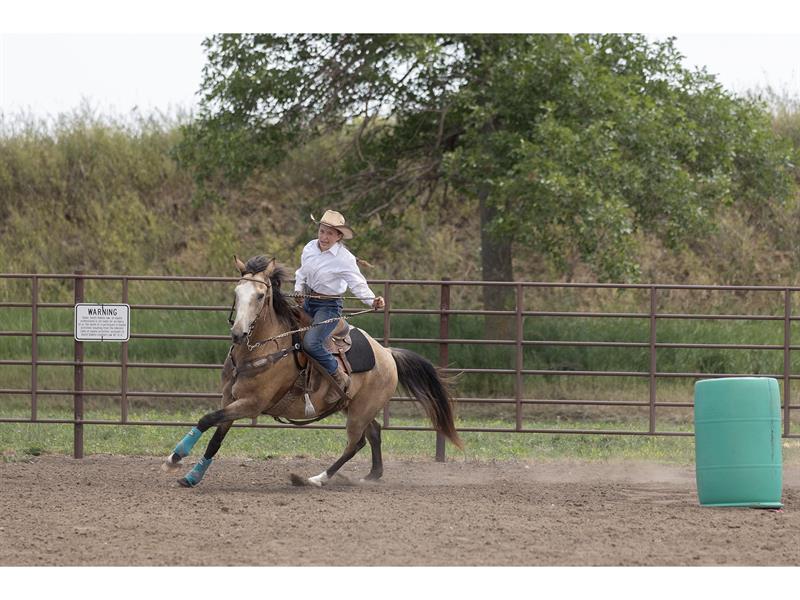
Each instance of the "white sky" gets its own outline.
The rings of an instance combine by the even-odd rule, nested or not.
[[[640,31],[657,38],[673,34],[688,66],[705,65],[728,88],[739,93],[765,84],[800,98],[800,9],[776,0],[765,0],[757,4],[736,0],[725,3],[726,11],[717,15],[717,2],[674,0],[660,12],[640,7],[646,3],[626,0],[595,2],[588,0],[564,0],[544,12],[522,7],[519,0],[494,0],[490,3],[460,2],[460,12],[432,9],[430,0],[405,0],[403,11],[390,3],[392,14],[381,14],[380,3],[357,0],[324,3],[320,0],[306,1],[301,8],[267,9],[238,0],[227,0],[220,15],[220,4],[205,0],[142,0],[129,6],[86,0],[64,2],[29,0],[23,8],[5,8],[0,19],[0,111],[8,117],[22,111],[45,117],[76,108],[84,100],[101,113],[128,114],[135,106],[144,112],[155,109],[167,112],[195,107],[204,59],[200,41],[212,31],[540,31]]]
[[[204,59],[201,43],[204,36],[195,34],[112,35],[104,34],[0,34],[0,110],[11,116],[23,110],[44,117],[76,108],[84,99],[102,114],[127,114],[135,107],[148,114],[153,109],[170,112],[180,108],[189,109],[197,103],[195,93],[199,86]]]
[[[718,76],[718,80],[728,89],[740,93],[758,87],[763,88],[769,85],[779,91],[785,91],[791,96],[800,98],[800,34],[676,34],[676,46],[686,58],[683,63],[689,67],[699,67],[706,66],[708,71]]]

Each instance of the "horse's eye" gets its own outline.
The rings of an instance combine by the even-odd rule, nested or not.
[[[257,296],[257,298],[259,301],[264,299],[265,294],[263,293],[259,293]]]

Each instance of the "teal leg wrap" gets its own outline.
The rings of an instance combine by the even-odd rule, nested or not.
[[[190,487],[193,487],[200,483],[203,478],[213,459],[207,459],[203,457],[191,470],[183,479],[188,483]]]
[[[173,453],[181,458],[185,457],[189,454],[196,443],[201,437],[202,433],[197,427],[193,427],[187,435],[178,443],[173,451]]]

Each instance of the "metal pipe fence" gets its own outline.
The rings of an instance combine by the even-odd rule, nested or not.
[[[501,377],[513,376],[513,397],[455,397],[459,405],[493,407],[513,405],[513,423],[508,427],[459,426],[459,431],[611,435],[692,436],[691,431],[671,431],[658,427],[658,416],[664,409],[692,409],[692,403],[659,400],[658,381],[752,375],[774,377],[782,382],[783,437],[800,437],[791,430],[793,412],[800,406],[791,402],[791,383],[800,377],[792,371],[792,352],[800,347],[791,343],[792,324],[800,318],[792,314],[791,297],[800,287],[518,282],[439,280],[375,280],[369,282],[375,288],[382,285],[386,308],[383,314],[382,332],[371,332],[386,346],[433,345],[438,348],[437,366],[446,374],[483,374],[498,382]],[[0,337],[30,338],[30,359],[10,358],[0,355],[0,369],[7,366],[30,367],[29,387],[0,387],[0,423],[72,424],[74,431],[74,458],[83,457],[85,425],[191,426],[194,422],[131,420],[129,413],[129,401],[138,398],[173,399],[217,399],[220,393],[179,390],[135,390],[129,384],[129,372],[139,369],[221,369],[221,363],[142,362],[129,360],[129,342],[120,342],[119,360],[85,360],[84,342],[75,340],[72,331],[42,330],[43,311],[72,308],[76,304],[94,300],[86,294],[86,282],[120,283],[120,301],[129,305],[130,283],[235,283],[238,278],[113,275],[91,275],[78,272],[71,274],[0,274],[0,285],[8,281],[29,282],[30,301],[16,299],[0,302],[0,310],[8,315],[10,309],[30,310],[30,330],[0,330]],[[732,373],[658,370],[658,354],[665,350],[737,350],[782,352],[782,372],[770,373]],[[659,322],[675,320],[702,321],[783,322],[781,343],[711,343],[659,341]],[[647,380],[647,397],[633,400],[534,398],[526,397],[525,377],[565,378],[604,377]],[[647,410],[647,428],[638,430],[605,430],[588,427],[568,428],[526,426],[526,408],[557,407],[622,407]],[[555,368],[526,368],[526,349],[560,348],[637,349],[649,352],[648,368],[637,370],[603,370]],[[526,319],[623,319],[647,324],[647,339],[642,341],[526,339]],[[715,292],[779,294],[782,314],[762,314],[671,312],[658,308],[664,296],[677,291],[692,294]],[[525,302],[525,292],[550,292],[570,290],[633,290],[647,295],[647,310],[610,312],[587,310],[532,310]],[[513,364],[506,368],[467,367],[451,364],[453,349],[469,347],[507,347],[513,350]],[[452,317],[468,317],[512,319],[511,335],[477,338],[451,337]],[[455,307],[454,291],[492,286],[507,288],[514,305],[502,310]],[[392,337],[393,323],[405,314],[438,318],[438,337]],[[85,396],[119,398],[121,412],[118,420],[86,419],[84,405]],[[227,313],[231,305],[133,304],[130,312],[148,311],[186,314],[199,311]],[[85,389],[86,368],[120,368],[119,387],[111,390]],[[129,339],[134,343],[145,340],[224,341],[230,338],[222,334],[149,333],[132,331]],[[397,300],[398,290],[439,288],[437,307],[405,307]],[[40,399],[45,396],[72,396],[73,418],[42,418]],[[72,368],[73,389],[40,388],[41,367]],[[73,360],[41,359],[43,339],[73,338]],[[74,302],[43,302],[42,288],[45,281],[71,282]],[[4,412],[2,398],[9,395],[30,397],[30,416],[13,418]],[[383,411],[383,427],[388,430],[417,431],[431,428],[399,425],[392,419],[392,405],[410,399],[397,395]],[[287,425],[253,421],[235,424],[242,427],[281,428]],[[445,448],[443,436],[436,434],[436,459],[444,460]],[[307,427],[315,429],[339,429],[338,425],[315,424]]]

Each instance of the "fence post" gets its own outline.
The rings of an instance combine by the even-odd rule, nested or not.
[[[385,304],[384,311],[383,334],[383,343],[384,347],[389,348],[390,328],[391,288],[391,284],[387,282],[384,288],[384,298]],[[390,402],[387,402],[383,410],[383,427],[388,427],[390,422]]]
[[[649,433],[654,434],[656,430],[656,376],[657,368],[656,345],[656,327],[657,321],[656,316],[657,308],[656,287],[652,286],[650,289],[650,322],[649,349],[650,353],[649,370]]]
[[[121,395],[120,399],[121,407],[121,422],[126,423],[128,419],[128,399],[127,395],[128,387],[128,342],[126,341],[121,343]],[[125,276],[122,281],[122,304],[128,304],[129,279]]]
[[[84,382],[83,371],[84,351],[82,341],[74,340],[74,384],[73,391],[74,413],[74,448],[73,455],[75,459],[83,458],[83,422],[84,415],[83,394]],[[74,304],[82,303],[84,299],[84,286],[83,271],[74,271],[75,276],[74,283]]]
[[[516,284],[516,337],[515,386],[516,418],[516,428],[519,432],[522,428],[522,411],[523,383],[522,372],[524,364],[523,346],[522,342],[524,337],[523,320],[523,290],[522,285]]]
[[[31,310],[31,357],[32,361],[31,368],[31,420],[36,422],[38,414],[38,396],[37,392],[38,388],[38,305],[39,301],[38,284],[38,277],[34,275],[31,282]]]
[[[440,326],[439,337],[441,341],[439,345],[439,364],[440,368],[447,368],[448,364],[448,358],[449,320],[450,298],[450,285],[445,281],[449,281],[449,277],[444,277],[441,285],[440,306]],[[435,460],[438,462],[445,462],[445,439],[443,435],[437,431],[436,436],[436,455]]]
[[[784,394],[783,392],[784,412],[783,420],[784,430],[783,435],[787,437],[790,433],[790,413],[791,359],[790,355],[791,345],[791,293],[788,287],[785,289],[784,324],[784,372],[783,376],[784,382]]]

